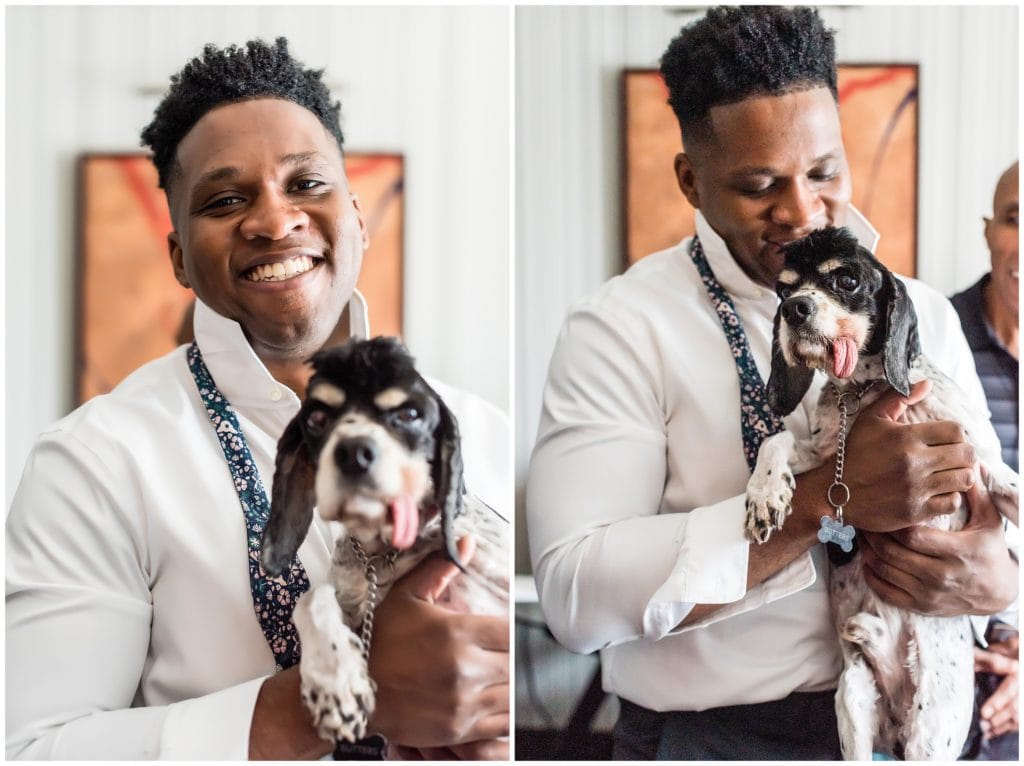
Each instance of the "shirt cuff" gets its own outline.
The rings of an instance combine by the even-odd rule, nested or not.
[[[749,611],[809,587],[816,580],[816,572],[809,553],[803,555],[771,577],[748,591],[747,587],[749,542],[744,533],[746,510],[745,495],[740,495],[711,506],[696,509],[686,514],[687,520],[678,533],[679,555],[669,577],[656,591],[646,606],[643,618],[645,638],[653,640],[705,626]],[[678,626],[696,604],[728,604],[702,619],[684,627]]]
[[[266,677],[262,677],[208,695],[171,704],[165,721],[161,744],[161,759],[180,760],[248,760],[251,723],[257,696]]]

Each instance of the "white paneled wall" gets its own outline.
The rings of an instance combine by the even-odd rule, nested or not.
[[[515,411],[517,484],[520,488],[536,433],[548,360],[566,308],[615,273],[621,263],[620,112],[618,78],[623,67],[655,67],[665,47],[683,25],[699,17],[704,11],[659,7],[521,7],[516,9],[516,290]],[[1014,7],[823,6],[825,23],[837,30],[839,63],[908,62],[920,64],[918,276],[947,294],[967,286],[988,269],[980,216],[989,213],[996,179],[1018,154],[1018,9]],[[528,563],[520,494],[517,510],[517,569],[522,572]]]
[[[209,41],[221,45],[286,35],[293,53],[311,67],[326,68],[325,78],[341,99],[346,145],[353,151],[399,151],[406,157],[405,278],[405,336],[427,373],[479,394],[509,411],[510,260],[510,9],[506,7],[295,7],[255,6],[95,7],[7,7],[6,242],[6,503],[12,497],[27,451],[40,430],[69,410],[72,394],[74,229],[74,160],[81,151],[139,150],[139,130],[148,122],[169,77]]]

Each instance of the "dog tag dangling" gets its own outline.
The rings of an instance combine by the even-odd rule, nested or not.
[[[833,389],[836,394],[840,418],[834,482],[830,486],[827,493],[828,502],[835,510],[835,519],[823,515],[820,520],[821,527],[818,532],[818,540],[825,544],[830,561],[836,566],[841,566],[850,562],[856,550],[855,531],[854,527],[844,524],[843,515],[844,508],[850,499],[850,489],[843,481],[848,411],[846,399],[848,392],[839,393],[833,384]],[[866,389],[857,399],[865,393]]]
[[[387,741],[382,735],[371,735],[355,742],[337,742],[333,755],[333,760],[350,760],[355,761],[384,760],[387,748]]]

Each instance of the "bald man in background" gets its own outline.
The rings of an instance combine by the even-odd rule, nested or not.
[[[974,285],[951,299],[959,315],[983,385],[994,425],[1001,442],[1004,462],[1018,471],[1019,419],[1019,358],[1018,335],[1019,320],[1018,205],[1019,162],[1014,162],[1000,177],[994,194],[992,218],[984,218],[984,234],[990,252],[991,270]],[[975,648],[977,699],[981,707],[966,750],[967,757],[979,760],[1017,760],[1019,751],[1018,654],[1017,612],[1015,604],[1011,610],[992,617],[987,634],[988,648]]]

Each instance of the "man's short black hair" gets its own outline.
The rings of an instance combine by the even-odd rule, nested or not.
[[[219,106],[264,97],[291,101],[311,111],[337,141],[339,149],[343,149],[343,135],[339,123],[340,103],[331,99],[329,90],[322,80],[323,70],[307,69],[289,53],[287,39],[279,36],[272,47],[260,39],[247,42],[244,49],[234,45],[221,49],[212,44],[206,45],[201,57],[194,58],[177,74],[172,76],[170,88],[156,109],[153,120],[141,133],[142,145],[152,147],[161,187],[166,190],[177,166],[176,151],[181,140],[206,113]]]
[[[661,73],[670,93],[669,102],[678,120],[685,139],[701,133],[710,109],[715,106],[734,103],[756,96],[779,95],[827,86],[838,101],[834,31],[825,27],[816,10],[807,7],[789,8],[777,6],[714,7],[701,19],[685,27],[669,45],[661,60]]]

